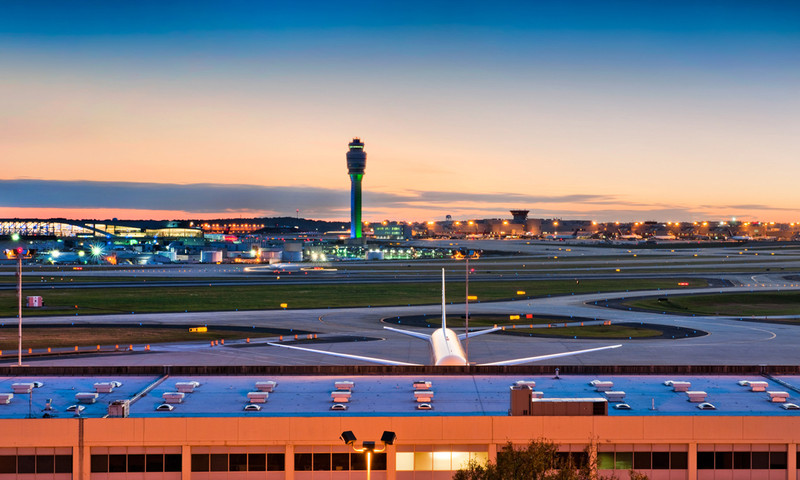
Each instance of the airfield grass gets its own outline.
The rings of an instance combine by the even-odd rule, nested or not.
[[[616,325],[597,325],[585,326],[563,327],[548,329],[514,329],[509,331],[519,334],[532,334],[535,336],[542,336],[564,338],[595,338],[616,339],[643,338],[658,337],[662,335],[662,331],[643,327],[636,327]],[[508,328],[505,332],[509,332]]]
[[[435,304],[441,300],[439,283],[368,283],[363,284],[260,285],[244,286],[219,286],[65,289],[28,289],[23,292],[24,296],[41,295],[44,299],[45,308],[25,309],[22,316],[93,314],[218,311],[276,309],[284,302],[290,308],[309,308],[377,306],[416,304]],[[487,282],[470,282],[470,294],[478,297],[479,301],[506,299],[523,299],[527,296],[614,291],[677,288],[678,282],[688,282],[687,288],[707,286],[705,280],[676,278],[668,279],[572,280]],[[0,291],[0,317],[16,317],[16,293],[12,290]],[[447,286],[448,298],[457,303],[464,301],[464,283],[450,282]],[[517,291],[525,291],[526,295],[517,295]]]
[[[632,307],[662,312],[664,311],[685,314],[721,315],[728,316],[743,316],[800,315],[800,292],[765,292],[763,293],[734,293],[705,295],[672,296],[663,301],[656,298],[626,301],[624,305]]]
[[[238,339],[277,336],[273,333],[254,331],[249,333],[238,330],[229,330],[222,327],[210,327],[208,332],[189,333],[188,329],[166,328],[134,327],[127,326],[118,328],[81,326],[42,327],[36,326],[24,326],[23,335],[23,350],[34,349],[70,347],[77,346],[82,347],[100,345],[112,345],[119,344],[122,350],[130,344],[152,344],[174,342],[202,341],[207,342],[218,339]],[[18,332],[16,326],[7,325],[0,329],[0,350],[17,350],[18,342]]]

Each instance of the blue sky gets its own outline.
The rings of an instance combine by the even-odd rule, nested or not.
[[[504,216],[509,208],[530,208],[533,215],[604,220],[678,220],[738,218],[797,221],[800,139],[800,4],[791,2],[80,2],[6,2],[0,20],[0,102],[0,145],[8,162],[0,178],[8,186],[0,194],[0,216],[148,216],[283,215],[302,207],[308,217],[346,219],[348,202],[344,152],[350,137],[362,135],[369,157],[364,183],[366,220]],[[192,196],[196,185],[213,185],[242,195],[218,195],[215,203]],[[141,193],[107,201],[102,193],[119,186]],[[62,190],[62,195],[42,197],[35,189]]]

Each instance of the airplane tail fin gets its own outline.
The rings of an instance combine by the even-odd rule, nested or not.
[[[441,324],[443,330],[446,330],[446,318],[445,295],[445,270],[446,269],[442,268],[442,320]]]

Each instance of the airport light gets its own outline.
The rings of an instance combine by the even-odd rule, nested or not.
[[[355,443],[357,439],[352,431],[343,431],[339,438],[347,445],[351,446],[353,450],[358,453],[366,453],[367,463],[367,480],[371,480],[371,457],[373,453],[380,453],[385,451],[389,445],[393,445],[396,440],[396,434],[392,431],[384,431],[381,438],[382,446],[380,447],[376,447],[376,441],[363,441],[360,448],[356,447]]]
[[[11,236],[12,241],[16,241],[15,242],[20,240],[20,235],[17,233],[13,233]]]

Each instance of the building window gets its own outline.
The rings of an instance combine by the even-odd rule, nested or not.
[[[182,459],[181,454],[150,453],[144,454],[112,454],[100,453],[91,455],[90,464],[91,473],[123,473],[127,472],[142,473],[180,472],[182,468]],[[66,468],[66,459],[60,460],[56,454],[55,465],[56,473]],[[71,456],[66,456],[69,460],[69,473],[71,473],[72,461]]]
[[[787,452],[783,451],[737,451],[733,452],[729,451],[697,451],[697,469],[711,469],[726,470],[730,469],[747,470],[783,470],[787,469]]]
[[[471,460],[483,464],[488,463],[488,452],[476,451],[439,451],[435,452],[427,451],[401,451],[396,453],[396,471],[455,471],[465,466]],[[374,466],[380,462],[385,462],[385,456],[379,459],[376,454],[373,458],[373,469],[378,469]],[[382,463],[383,469],[386,463]]]

